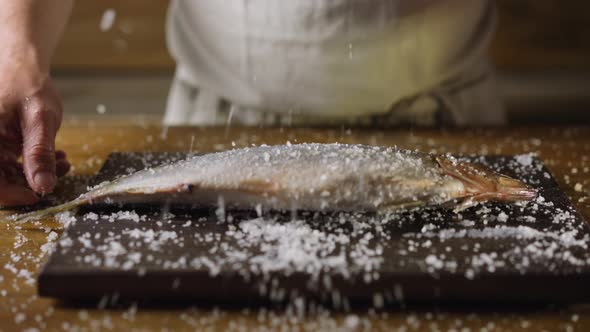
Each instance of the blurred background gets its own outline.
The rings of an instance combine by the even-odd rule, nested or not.
[[[168,0],[151,0],[148,5],[144,0],[77,1],[65,35],[54,58],[54,78],[64,98],[66,118],[76,120],[120,117],[148,123],[159,122],[162,117],[174,65],[166,49],[164,29]],[[590,1],[528,0],[496,0],[499,11],[499,25],[490,53],[498,71],[498,83],[508,110],[510,122],[514,124],[565,123],[590,123]]]

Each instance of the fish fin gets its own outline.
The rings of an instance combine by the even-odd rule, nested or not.
[[[75,208],[85,203],[87,200],[79,198],[69,202],[59,205],[40,210],[32,211],[27,213],[17,214],[9,217],[9,221],[10,220],[18,224],[21,224],[29,221],[38,220],[42,218],[55,215],[59,213],[67,211]]]
[[[456,161],[444,156],[437,156],[435,159],[442,169],[444,173],[461,181],[465,187],[465,193],[467,198],[471,197],[477,202],[488,200],[507,202],[523,200],[531,200],[537,196],[537,190],[519,180],[500,174],[486,167],[479,165]]]
[[[478,205],[480,202],[481,201],[474,200],[473,197],[467,197],[457,205],[453,208],[453,212],[456,213],[462,212],[463,211],[471,207]]]
[[[481,166],[476,165],[463,162],[460,162],[445,156],[438,156],[434,159],[441,167],[446,174],[459,180],[466,186],[468,191],[475,192],[490,192],[494,191],[495,187],[491,180],[485,177],[494,174],[493,172]]]
[[[496,194],[490,193],[483,193],[485,194],[480,194],[476,195],[468,196],[462,199],[463,200],[459,202],[459,204],[454,207],[453,212],[457,213],[465,210],[469,208],[496,198]]]

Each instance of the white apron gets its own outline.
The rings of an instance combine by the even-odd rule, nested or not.
[[[498,124],[504,122],[504,114],[493,85],[493,76],[485,57],[495,23],[493,3],[486,0],[259,0],[202,0],[194,1],[174,0],[171,4],[168,21],[168,44],[177,66],[164,121],[168,125],[216,125],[230,122],[249,125],[262,124],[382,124],[396,124],[402,122],[425,124],[447,123],[456,124]]]

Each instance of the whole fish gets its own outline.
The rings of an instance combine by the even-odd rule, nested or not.
[[[190,204],[201,207],[213,207],[221,204],[226,207],[250,209],[256,207],[283,210],[297,209],[320,211],[389,211],[423,206],[440,205],[452,206],[460,209],[488,200],[508,202],[533,199],[536,195],[536,190],[519,181],[497,173],[478,165],[462,162],[446,155],[434,155],[389,147],[337,144],[288,145],[252,147],[190,157],[185,160],[136,172],[99,185],[70,202],[46,209],[16,216],[16,220],[26,221],[69,210],[82,205],[101,203],[169,203]]]

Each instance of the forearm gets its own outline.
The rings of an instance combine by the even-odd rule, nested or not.
[[[11,63],[16,66],[35,66],[38,71],[48,73],[53,54],[69,17],[74,0],[1,0],[0,5],[0,39],[4,43],[0,50],[0,62]]]
[[[62,119],[62,104],[59,95],[52,85],[49,71],[52,57],[71,11],[73,0],[0,0],[0,91],[0,158],[0,205],[14,205],[31,204],[39,200],[37,194],[45,194],[51,192],[56,184],[56,175],[63,175],[69,166],[63,153],[55,151],[55,138]],[[28,186],[22,183],[25,178]]]

